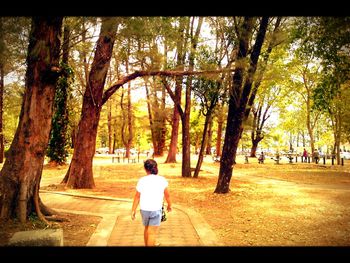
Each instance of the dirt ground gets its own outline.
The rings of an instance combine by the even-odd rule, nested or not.
[[[213,162],[211,158],[207,157],[202,166],[198,179],[181,177],[181,163],[171,164],[164,164],[164,158],[156,159],[159,165],[159,173],[167,178],[172,200],[174,205],[178,204],[192,209],[201,214],[215,232],[220,242],[227,246],[350,246],[350,161],[346,160],[344,165],[331,165],[329,160],[325,164],[294,163],[290,164],[288,159],[282,160],[280,164],[276,164],[267,158],[264,164],[258,164],[257,158],[250,158],[249,164],[244,164],[244,160],[238,158],[234,168],[230,186],[231,191],[227,194],[214,194],[218,178],[219,163]],[[94,158],[94,172],[95,188],[78,190],[67,189],[59,185],[51,185],[42,189],[49,190],[58,190],[76,193],[91,194],[132,199],[134,194],[137,181],[144,173],[142,160],[137,163],[113,163],[110,158]],[[56,227],[62,227],[64,232],[64,243],[68,246],[85,246],[100,220],[96,217],[68,214],[69,222],[58,222]],[[0,245],[5,245],[9,237],[17,230],[24,228],[18,224],[0,222]],[[69,166],[53,167],[46,165],[43,174],[43,180],[63,177]],[[38,227],[29,222],[26,228],[30,229]],[[192,168],[197,164],[193,158]]]

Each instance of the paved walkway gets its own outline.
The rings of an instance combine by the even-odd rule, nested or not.
[[[40,196],[45,205],[58,211],[72,213],[94,215],[102,217],[102,218],[95,231],[88,242],[87,246],[144,246],[143,235],[143,227],[141,221],[141,215],[138,213],[135,220],[131,220],[130,215],[132,200],[107,197],[82,195],[75,195],[64,192],[45,191],[41,189]],[[197,213],[191,209],[176,205],[173,205],[173,210],[168,214],[167,221],[161,223],[158,236],[158,240],[161,246],[220,246],[224,244],[218,242],[216,235],[200,214]],[[48,181],[42,180],[41,186],[53,183]]]

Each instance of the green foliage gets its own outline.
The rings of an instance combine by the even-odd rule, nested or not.
[[[325,75],[320,84],[314,89],[313,94],[313,102],[314,100],[313,108],[322,111],[327,111],[329,108],[333,100],[337,95],[339,92],[339,87],[338,87],[336,79],[334,79],[334,76],[330,75]]]
[[[3,114],[3,118],[4,128],[3,126],[4,140],[5,148],[8,148],[13,139],[18,123],[22,100],[23,99],[24,87],[20,81],[16,81],[4,86],[4,99]]]
[[[56,91],[54,104],[55,112],[53,116],[52,122],[52,126],[51,130],[50,139],[47,151],[47,155],[50,159],[52,161],[62,164],[66,162],[66,158],[68,157],[67,128],[69,120],[68,117],[67,105],[68,95],[71,92],[69,87],[71,82],[74,81],[74,72],[67,64],[61,63],[62,72],[62,76],[58,79]]]
[[[33,227],[33,229],[35,229],[39,228],[43,229],[49,227],[46,224],[46,223],[39,219],[36,213],[31,213],[28,218],[28,219],[31,223]]]

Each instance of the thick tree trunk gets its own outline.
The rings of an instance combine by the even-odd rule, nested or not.
[[[87,188],[94,188],[93,172],[92,165],[95,152],[97,131],[102,105],[102,98],[104,85],[112,54],[116,31],[116,25],[113,21],[113,18],[103,18],[100,35],[98,40],[94,58],[89,76],[89,80],[84,95],[83,100],[82,113],[78,128],[74,151],[71,163],[68,171],[63,181],[68,187],[76,189]]]
[[[19,119],[19,123],[6,160],[0,174],[0,219],[19,218],[23,223],[32,212],[36,212],[39,218],[43,218],[39,206],[39,198],[38,194],[45,155],[49,139],[53,109],[54,98],[58,73],[60,44],[62,21],[62,17],[47,18],[39,17],[33,19],[27,58],[26,87]]]
[[[4,143],[3,126],[3,104],[4,86],[4,67],[2,63],[0,61],[0,163],[3,163],[4,159]]]
[[[4,62],[5,64],[4,57],[5,46],[4,39],[3,22],[1,16],[0,18],[0,163],[3,163],[4,159],[4,145],[3,124],[3,106],[4,86],[4,75],[5,77],[4,68]]]

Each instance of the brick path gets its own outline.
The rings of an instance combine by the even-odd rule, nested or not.
[[[101,216],[102,218],[95,232],[90,239],[87,246],[144,246],[143,235],[143,227],[141,221],[141,216],[138,212],[134,221],[130,219],[130,212],[132,200],[119,199],[107,197],[98,197],[82,195],[73,195],[63,192],[41,191],[40,196],[46,206],[60,211]],[[173,211],[168,214],[167,221],[163,222],[159,229],[158,240],[162,246],[215,246],[222,245],[217,240],[215,234],[210,227],[199,214],[190,209],[175,205],[173,205]]]

